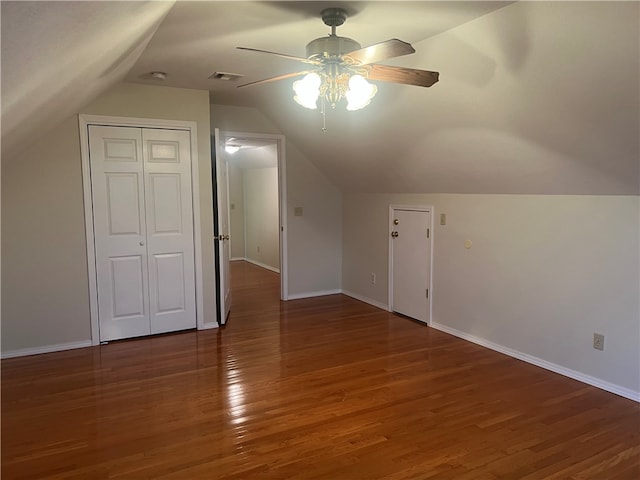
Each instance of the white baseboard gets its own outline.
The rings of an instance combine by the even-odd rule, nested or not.
[[[322,296],[339,294],[343,292],[339,290],[331,290],[323,291],[309,292],[294,294],[289,294],[287,299],[292,300]]]
[[[3,351],[0,356],[0,358],[5,359],[33,355],[55,352],[66,350],[89,347],[93,345],[90,339],[85,341],[73,342],[69,343],[50,345],[38,347],[20,349],[16,350]]]
[[[234,257],[230,258],[230,261],[243,261],[246,259],[243,257]]]
[[[279,274],[280,273],[280,269],[248,258],[244,258],[243,260],[255,265],[261,267]]]
[[[432,322],[431,327],[479,345],[551,371],[587,384],[635,401],[640,403],[640,392],[629,389],[565,367],[553,363],[528,354],[523,353],[475,336],[436,322]]]
[[[212,322],[214,323],[207,323],[198,328],[198,330],[205,330],[219,328],[219,324],[216,322]]]
[[[348,291],[344,290],[343,289],[342,293],[350,297],[368,304],[386,311],[390,311],[389,306],[382,303],[367,297]]]

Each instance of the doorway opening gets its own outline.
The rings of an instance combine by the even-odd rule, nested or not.
[[[286,189],[284,136],[276,135],[220,131],[216,128],[214,183],[216,187],[215,203],[216,271],[216,279],[218,286],[219,324],[224,325],[229,315],[229,309],[233,295],[230,263],[235,262],[245,262],[270,271],[279,275],[280,290],[279,295],[281,300],[287,300],[286,215]]]

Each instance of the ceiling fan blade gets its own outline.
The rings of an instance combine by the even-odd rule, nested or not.
[[[265,53],[278,56],[282,58],[299,61],[305,63],[316,65],[321,65],[321,62],[305,58],[293,56],[292,55],[284,54],[263,50],[253,48],[245,47],[235,47],[238,49],[257,52],[260,53]]]
[[[360,64],[365,65],[396,57],[414,53],[415,51],[411,44],[397,39],[392,39],[385,41],[344,54],[345,57],[349,57]]]
[[[439,77],[439,72],[435,72],[409,68],[375,64],[370,66],[370,70],[367,78],[371,80],[375,80],[405,84],[426,87],[430,87],[438,81]]]
[[[248,83],[242,85],[238,85],[237,88],[257,85],[282,80],[299,76],[303,75],[317,71],[317,68],[312,70],[302,71],[298,72],[290,73],[268,78]]]

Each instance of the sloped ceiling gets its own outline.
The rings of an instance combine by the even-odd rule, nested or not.
[[[259,109],[320,169],[344,191],[393,192],[640,194],[639,139],[639,4],[635,2],[179,2],[166,14],[168,3],[97,2],[33,3],[33,13],[2,3],[3,139],[5,143],[5,112],[11,129],[20,130],[39,113],[53,122],[57,106],[67,110],[123,76],[129,82],[156,84],[148,72],[163,71],[168,75],[162,85],[210,90],[211,103],[250,106]],[[350,18],[337,32],[367,45],[395,37],[412,43],[418,52],[386,63],[441,72],[440,82],[428,89],[380,82],[373,103],[359,112],[346,112],[342,106],[327,112],[324,133],[320,112],[303,109],[292,101],[291,80],[240,89],[233,83],[207,79],[215,71],[241,74],[243,83],[301,69],[298,62],[234,49],[238,45],[302,56],[307,42],[328,33],[318,14],[328,6],[346,7]],[[5,55],[8,50],[12,77],[5,86]],[[91,28],[86,17],[102,28]]]
[[[405,66],[440,70],[441,81],[429,89],[383,84],[370,106],[358,112],[328,111],[326,133],[321,132],[318,113],[298,108],[286,100],[291,96],[276,85],[266,85],[263,109],[344,191],[393,192],[579,194],[638,194],[640,171],[639,134],[640,130],[639,33],[638,3],[583,3],[529,2],[511,5],[442,34],[414,44],[417,53],[397,63]]]
[[[0,8],[1,22],[2,150],[5,160],[13,152],[33,141],[31,137],[47,130],[64,118],[76,113],[85,105],[112,86],[121,81],[135,63],[174,2],[170,1],[95,2],[56,2],[2,1]]]

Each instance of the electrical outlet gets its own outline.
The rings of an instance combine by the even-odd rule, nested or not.
[[[593,338],[593,348],[599,350],[603,351],[604,349],[604,342],[605,338],[604,334],[594,333]]]
[[[376,275],[375,273],[371,273],[370,276],[370,280],[371,284],[375,285],[376,283]]]

